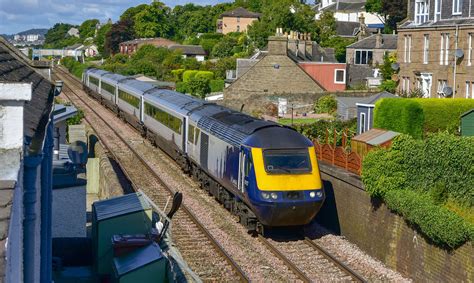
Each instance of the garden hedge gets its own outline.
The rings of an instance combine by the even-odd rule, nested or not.
[[[194,70],[188,70],[184,72],[182,78],[183,76],[183,82],[187,83],[193,79],[197,74],[200,71]]]
[[[210,83],[211,92],[222,92],[225,86],[225,81],[220,79],[218,80],[211,80]]]
[[[460,115],[465,112],[474,108],[474,100],[458,98],[458,99],[417,98],[411,99],[386,98],[381,100],[376,103],[374,118],[374,127],[386,129],[408,134],[416,138],[422,138],[428,133],[438,132],[446,130],[451,133],[458,133],[458,129],[460,124]]]
[[[189,89],[188,83],[184,82],[177,82],[176,85],[176,91],[182,93],[188,93],[188,87]]]
[[[195,76],[196,79],[205,79],[210,81],[210,80],[214,79],[214,73],[210,71],[198,71]]]

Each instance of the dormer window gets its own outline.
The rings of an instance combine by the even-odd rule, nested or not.
[[[453,10],[452,14],[455,15],[461,15],[462,13],[462,9],[463,1],[461,0],[453,0]]]
[[[429,14],[429,4],[428,0],[416,0],[415,3],[415,24],[421,24],[426,22],[427,20],[428,22]],[[456,1],[462,1],[460,0],[453,0]]]

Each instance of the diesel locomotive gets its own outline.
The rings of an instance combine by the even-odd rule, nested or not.
[[[325,197],[315,152],[311,141],[291,128],[267,121],[261,120],[216,104],[204,101],[191,96],[170,90],[159,88],[150,83],[97,69],[87,69],[83,75],[83,83],[85,91],[130,124],[149,140],[177,161],[184,171],[188,173],[201,183],[202,188],[210,193],[230,211],[239,217],[241,223],[250,230],[263,233],[264,227],[287,226],[298,226],[307,224],[315,217],[323,203]]]

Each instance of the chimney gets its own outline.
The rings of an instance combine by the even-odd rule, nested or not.
[[[377,32],[376,37],[375,48],[380,48],[382,46],[383,42],[383,38],[381,33],[381,29],[378,29],[378,34]]]
[[[363,13],[362,12],[359,18],[359,22],[360,28],[359,26],[360,31],[359,33],[358,40],[362,40],[361,39],[366,37],[367,33],[367,27],[365,23],[365,18]]]
[[[268,54],[271,55],[287,55],[288,43],[288,37],[280,34],[279,32],[283,30],[278,28],[277,30],[277,34],[274,36],[270,36],[268,39]]]
[[[306,48],[306,44],[305,37],[302,33],[300,40],[298,42],[298,56],[301,58],[305,58]]]
[[[295,37],[296,37],[296,33],[294,31],[290,31],[290,36],[288,40],[288,50],[289,50],[296,55],[297,53],[297,41]]]
[[[309,33],[307,36],[307,40],[305,41],[306,49],[306,57],[310,58],[313,62],[314,59],[313,54],[313,45],[314,47],[312,40],[311,42],[311,37]]]

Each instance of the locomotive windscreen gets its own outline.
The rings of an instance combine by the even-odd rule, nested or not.
[[[296,174],[307,173],[311,172],[311,164],[308,149],[268,149],[263,151],[263,156],[265,169],[267,173],[272,174]]]

